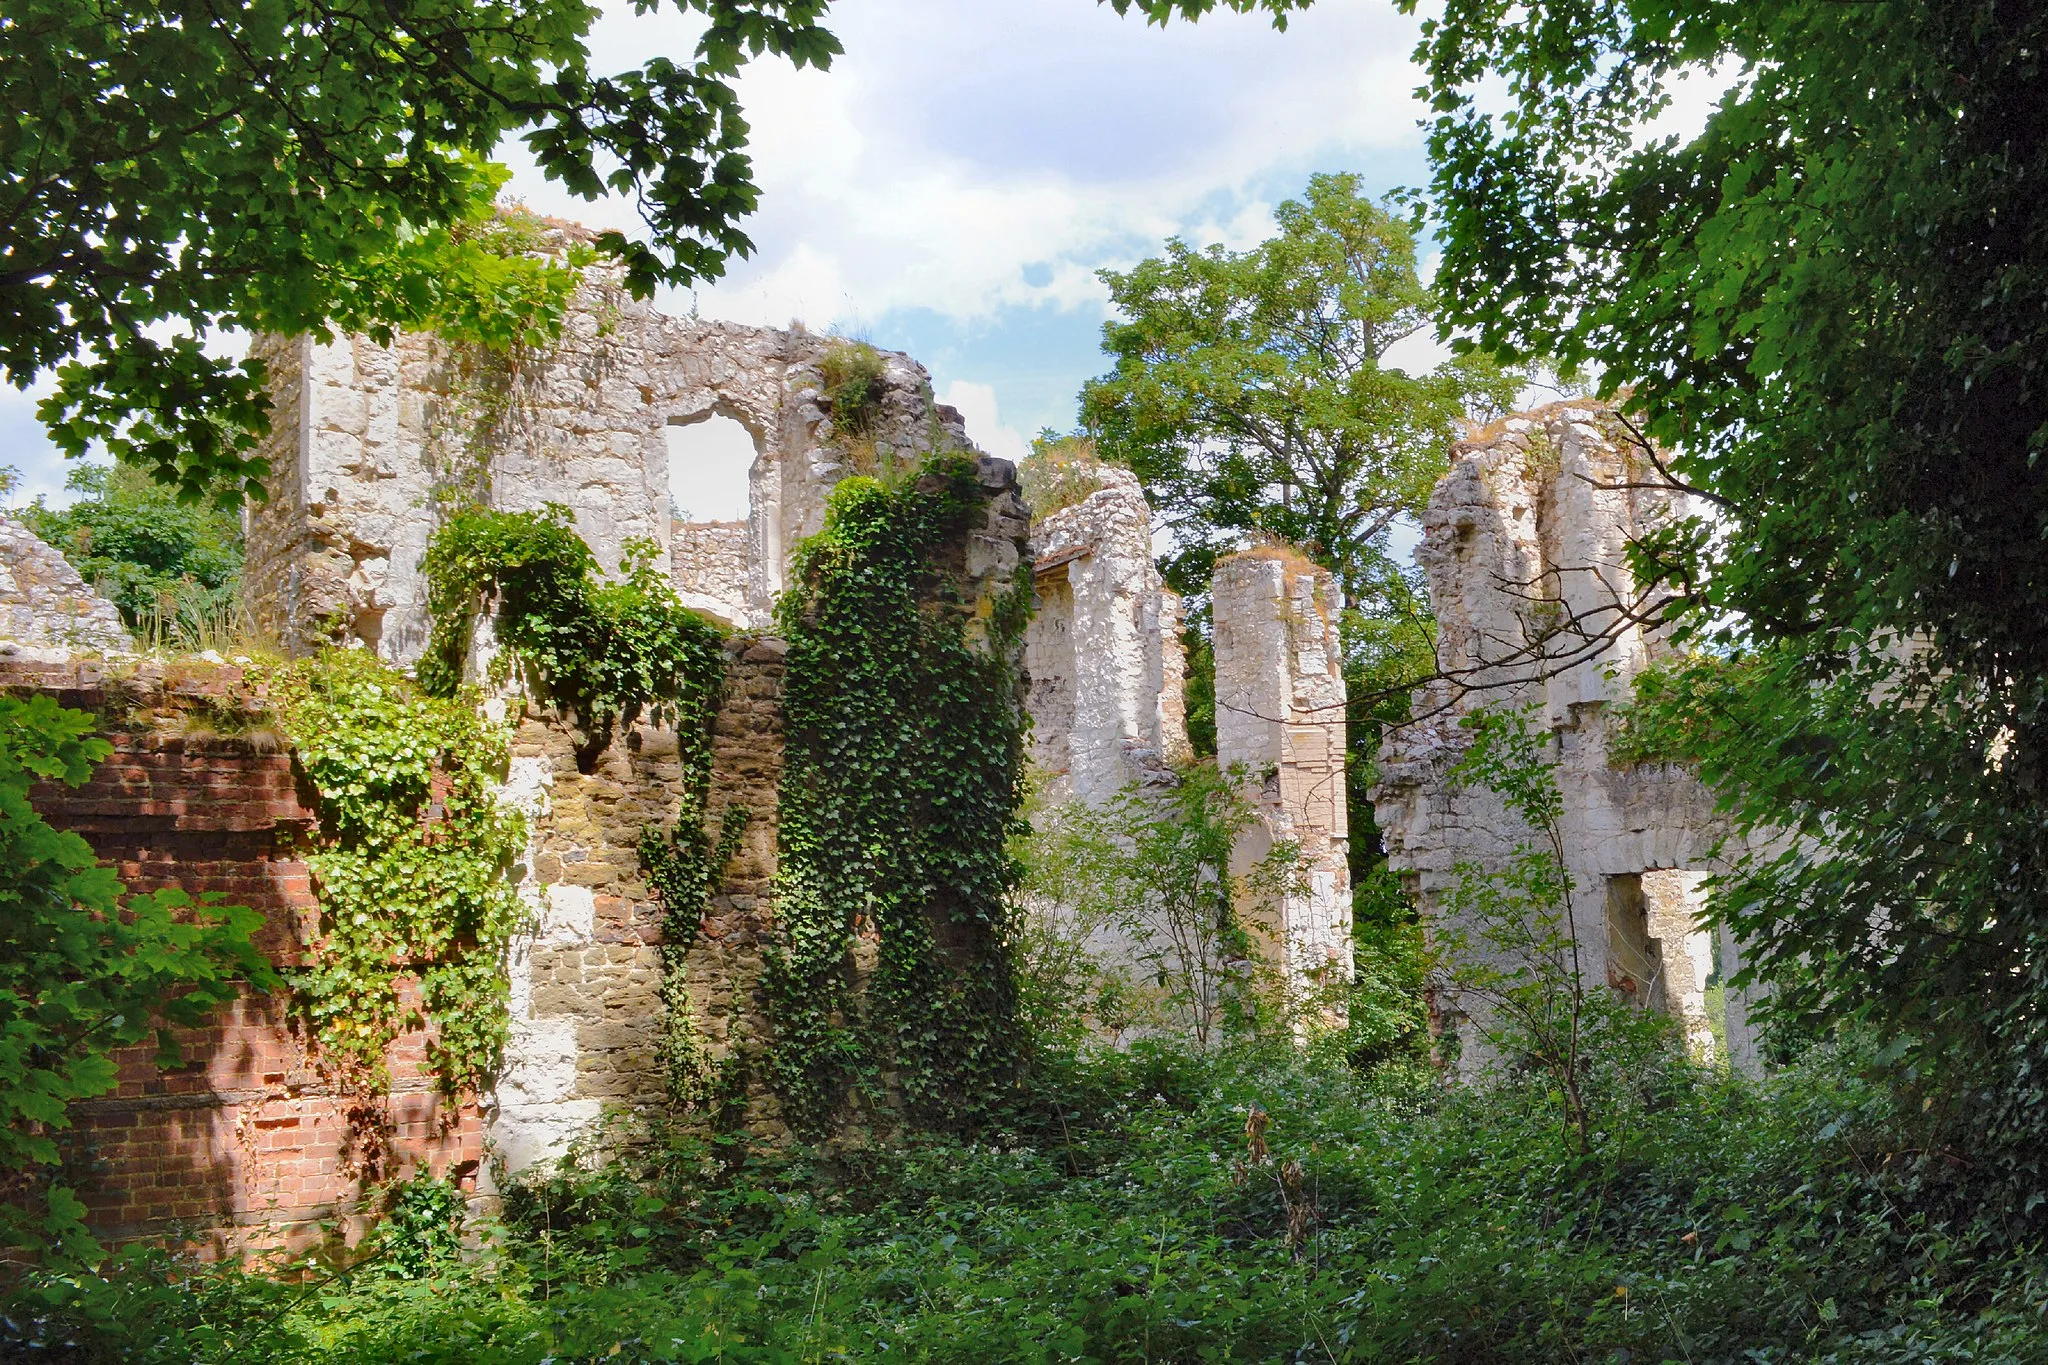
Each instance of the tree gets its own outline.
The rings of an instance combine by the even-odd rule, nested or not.
[[[1175,539],[1168,575],[1186,596],[1204,591],[1216,554],[1263,533],[1300,545],[1337,574],[1349,602],[1374,602],[1387,596],[1397,575],[1385,550],[1396,519],[1419,514],[1469,413],[1502,410],[1522,381],[1470,356],[1416,377],[1382,364],[1389,347],[1432,326],[1432,297],[1416,275],[1414,238],[1408,228],[1362,194],[1356,175],[1317,175],[1302,200],[1283,203],[1276,212],[1280,234],[1248,252],[1191,248],[1179,239],[1128,272],[1099,273],[1123,319],[1104,326],[1104,345],[1116,369],[1083,388],[1081,414],[1104,456],[1133,468]]]
[[[1807,836],[1790,854],[1756,858],[1720,899],[1788,1010],[1825,1022],[1869,1018],[1886,1030],[1903,1073],[1957,1100],[1957,1113],[2023,1140],[2048,1122],[2038,1062],[2048,1041],[2048,698],[2048,371],[2048,112],[2036,95],[2048,18],[2038,7],[1982,2],[1561,4],[1510,30],[1494,4],[1453,0],[1423,43],[1436,118],[1430,139],[1446,275],[1462,282],[1449,316],[1489,347],[1593,362],[1651,436],[1681,451],[1673,472],[1703,489],[1719,514],[1645,547],[1644,562],[1681,590],[1676,607],[1712,644],[1702,679],[1665,692],[1692,705],[1696,751],[1748,823]],[[1709,66],[1733,77],[1700,133],[1642,143],[1640,121],[1666,106],[1676,76]],[[1506,79],[1508,113],[1482,112],[1478,85]]]
[[[11,1199],[0,1207],[0,1240],[37,1242],[50,1235],[76,1253],[95,1249],[80,1221],[84,1209],[61,1185],[45,1188],[46,1214],[35,1220],[12,1198],[34,1187],[33,1168],[53,1166],[61,1155],[51,1132],[68,1126],[67,1103],[109,1092],[118,1080],[114,1051],[143,1042],[165,1024],[193,1025],[236,994],[242,980],[267,989],[278,983],[269,961],[251,941],[262,917],[244,907],[195,902],[175,889],[124,898],[124,887],[77,834],[55,830],[31,807],[28,793],[37,780],[80,786],[112,747],[92,734],[94,719],[39,694],[25,699],[0,696],[0,1176]],[[159,1057],[176,1057],[167,1033],[158,1033]]]
[[[1755,861],[1718,899],[1776,985],[1779,1010],[1823,1027],[1862,1019],[1883,1029],[1901,1074],[2025,1152],[2048,1123],[2048,839],[2048,434],[2048,106],[2038,98],[2048,11],[2007,1],[1573,0],[1516,10],[1492,0],[1451,0],[1423,27],[1435,233],[1444,246],[1445,320],[1490,353],[1588,364],[1652,439],[1678,452],[1669,470],[1715,504],[1716,514],[1643,545],[1640,569],[1674,588],[1672,611],[1706,647],[1698,678],[1670,680],[1660,702],[1708,708],[1669,721],[1751,827],[1805,835],[1787,858]],[[1726,83],[1704,126],[1694,135],[1645,135],[1683,75]],[[1141,0],[1148,16],[1199,15],[1207,0]]]
[[[39,498],[20,515],[34,532],[59,550],[97,591],[115,602],[130,627],[148,628],[185,609],[213,615],[233,612],[242,561],[242,535],[238,517],[215,506],[181,504],[172,491],[131,465],[80,465],[73,470],[66,486],[84,496],[67,508],[50,510]]]
[[[1206,592],[1216,555],[1264,533],[1296,543],[1337,575],[1347,603],[1342,626],[1350,707],[1349,803],[1352,814],[1355,881],[1383,857],[1366,798],[1382,728],[1405,717],[1407,693],[1434,665],[1432,624],[1420,585],[1387,551],[1397,520],[1418,517],[1469,415],[1497,413],[1511,403],[1523,380],[1476,356],[1460,357],[1418,377],[1382,364],[1388,348],[1431,327],[1435,302],[1416,274],[1414,237],[1407,227],[1361,193],[1356,175],[1313,176],[1303,199],[1279,206],[1280,235],[1247,252],[1191,248],[1177,240],[1127,273],[1101,272],[1124,319],[1104,326],[1104,346],[1117,368],[1083,388],[1082,415],[1105,456],[1134,469],[1174,538],[1164,565],[1169,580],[1192,604],[1189,640],[1191,721],[1202,718],[1207,685]]]
[[[295,333],[430,328],[493,344],[546,335],[560,318],[574,274],[496,238],[491,206],[505,173],[485,162],[505,137],[521,136],[546,174],[587,199],[609,190],[637,195],[652,242],[602,233],[595,250],[620,260],[634,292],[716,276],[729,255],[750,249],[738,223],[757,203],[733,78],[745,61],[765,52],[824,67],[839,47],[818,24],[828,0],[676,0],[706,23],[692,59],[658,57],[619,75],[593,71],[586,39],[598,11],[578,0],[397,0],[384,4],[287,0],[225,8],[208,0],[144,0],[112,8],[57,0],[8,0],[0,26],[0,167],[0,373],[21,388],[55,367],[58,386],[40,409],[58,446],[75,455],[95,441],[198,498],[224,476],[230,493],[256,489],[263,467],[248,454],[268,422],[261,366],[209,356],[202,343],[221,328]]]
[[[1104,987],[1117,996],[1125,964],[1094,962],[1091,949],[1101,942],[1124,944],[1145,980],[1131,983],[1155,998],[1164,1019],[1206,1049],[1229,1032],[1257,1028],[1270,986],[1255,967],[1255,937],[1273,938],[1273,925],[1247,921],[1240,908],[1294,891],[1303,876],[1298,845],[1278,841],[1259,862],[1234,874],[1231,863],[1238,841],[1260,818],[1246,792],[1251,777],[1240,764],[1222,770],[1211,760],[1183,766],[1176,782],[1160,788],[1131,783],[1099,807],[1075,800],[1041,812],[1020,850],[1029,877],[1021,890],[1039,925],[1057,924],[1045,943],[1031,943],[1033,965],[1061,977],[1058,989],[1040,991],[1091,1006],[1099,1022],[1116,1032],[1123,1020],[1104,1017]],[[1095,1000],[1085,1000],[1080,982],[1094,988]]]

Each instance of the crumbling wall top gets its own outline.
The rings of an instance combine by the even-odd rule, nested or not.
[[[63,555],[13,518],[0,514],[0,638],[35,649],[91,649],[127,652],[135,646],[114,605],[93,591]]]

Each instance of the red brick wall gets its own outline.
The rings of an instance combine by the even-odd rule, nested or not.
[[[115,1093],[73,1105],[65,1177],[74,1183],[103,1236],[191,1241],[216,1254],[305,1244],[355,1229],[367,1160],[383,1145],[383,1174],[404,1175],[422,1166],[472,1182],[481,1153],[481,1125],[475,1105],[452,1109],[439,1100],[424,1066],[424,1035],[401,1038],[390,1056],[391,1092],[382,1105],[352,1118],[291,1027],[285,998],[245,994],[209,1026],[180,1035],[184,1066],[158,1071],[147,1047],[123,1055]],[[38,786],[31,799],[52,825],[80,833],[135,892],[175,886],[190,893],[217,892],[266,916],[261,945],[282,965],[292,964],[317,926],[317,907],[301,851],[316,822],[287,752],[250,701],[238,669],[197,665],[112,667],[82,660],[48,667],[0,659],[0,689],[47,691],[64,704],[99,714],[115,750],[84,787]]]

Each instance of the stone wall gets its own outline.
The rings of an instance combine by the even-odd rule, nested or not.
[[[251,352],[269,367],[274,427],[258,453],[270,462],[269,500],[250,520],[245,602],[258,627],[293,649],[320,640],[359,640],[401,665],[417,659],[429,631],[420,561],[431,534],[453,507],[478,502],[513,512],[561,502],[608,572],[616,569],[628,539],[645,539],[686,573],[695,572],[673,557],[666,428],[724,415],[744,425],[762,451],[753,468],[742,625],[766,622],[792,546],[821,527],[826,494],[842,477],[968,443],[958,413],[931,400],[928,374],[906,356],[883,353],[883,378],[860,435],[835,431],[818,364],[839,341],[809,333],[671,317],[624,293],[615,268],[587,269],[557,343],[503,355],[407,333],[386,347],[364,337],[256,339]],[[732,614],[729,536],[712,536],[720,562],[703,570],[718,584],[711,595]],[[562,240],[584,234],[568,224],[554,224]]]
[[[536,914],[533,933],[516,944],[510,961],[512,1034],[488,1129],[494,1151],[513,1173],[558,1154],[607,1109],[654,1112],[665,1106],[665,1078],[655,1051],[662,1024],[661,907],[642,875],[636,847],[643,827],[672,825],[680,796],[681,769],[674,732],[638,725],[603,753],[587,774],[579,770],[570,738],[561,726],[531,714],[519,721],[507,795],[532,813],[534,836],[523,889]],[[712,1055],[752,1057],[761,1043],[752,999],[772,921],[770,891],[776,864],[776,796],[781,764],[781,696],[784,649],[780,641],[742,636],[729,642],[725,694],[714,724],[713,775],[707,806],[710,829],[734,806],[749,813],[744,839],[688,960],[687,979],[697,1026]]]
[[[1351,918],[1346,797],[1346,700],[1338,622],[1341,605],[1334,577],[1291,549],[1264,545],[1218,560],[1212,584],[1218,763],[1243,765],[1257,784],[1260,823],[1236,850],[1237,872],[1245,873],[1281,841],[1294,841],[1302,852],[1303,885],[1279,897],[1277,921],[1266,926],[1274,937],[1272,952],[1295,991],[1349,982],[1351,975]]]
[[[177,1034],[185,1065],[160,1072],[147,1045],[118,1055],[119,1083],[112,1095],[72,1105],[63,1176],[77,1187],[96,1229],[109,1237],[188,1241],[213,1254],[307,1245],[357,1220],[368,1157],[347,1101],[311,1062],[282,997],[245,993],[208,1026]],[[265,915],[259,943],[280,965],[294,965],[319,925],[303,848],[316,814],[279,739],[237,669],[190,662],[113,665],[85,659],[35,662],[0,660],[0,689],[43,693],[100,717],[115,751],[80,789],[40,783],[30,798],[51,825],[79,833],[135,893],[175,887],[194,895],[213,891]],[[383,1175],[424,1168],[467,1184],[474,1180],[482,1154],[482,1119],[474,1105],[452,1110],[439,1098],[425,1064],[426,1034],[402,1038],[390,1055],[390,1099],[371,1121],[389,1145]]]
[[[751,604],[751,530],[746,522],[725,521],[696,523],[678,522],[672,524],[670,549],[671,579],[685,605],[709,613],[725,623],[742,628],[761,628],[767,626],[766,614]]]
[[[1587,975],[1677,1015],[1695,1041],[1706,1038],[1704,992],[1714,965],[1731,974],[1740,961],[1734,943],[1713,944],[1693,920],[1726,831],[1710,793],[1686,770],[1672,765],[1626,765],[1609,760],[1613,704],[1629,695],[1629,680],[1666,647],[1655,627],[1656,593],[1637,587],[1626,562],[1629,542],[1690,510],[1682,496],[1663,487],[1632,437],[1604,405],[1576,400],[1511,417],[1460,443],[1428,506],[1419,551],[1439,629],[1440,679],[1415,695],[1415,722],[1392,731],[1381,752],[1375,811],[1393,866],[1407,878],[1427,920],[1446,918],[1459,862],[1495,870],[1530,833],[1490,792],[1451,785],[1447,775],[1467,744],[1459,720],[1480,706],[1529,706],[1547,735],[1564,803],[1566,862],[1574,884],[1580,954]],[[1729,991],[1727,1024],[1730,1052],[1745,1067],[1755,1060],[1745,1001]],[[1465,1030],[1467,1060],[1483,1058],[1467,1027],[1474,1001],[1440,999],[1443,1026]]]
[[[92,649],[126,652],[134,646],[114,604],[95,594],[65,557],[11,517],[0,513],[0,638],[33,648]]]

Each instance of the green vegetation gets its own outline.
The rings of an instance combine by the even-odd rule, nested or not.
[[[320,929],[304,967],[287,972],[296,1007],[309,1022],[323,1068],[350,1088],[374,1093],[386,1085],[385,1052],[397,1035],[421,1024],[431,1028],[428,1062],[450,1096],[475,1095],[497,1074],[509,1027],[503,955],[525,912],[506,875],[525,843],[524,821],[495,800],[506,767],[505,734],[480,715],[471,696],[451,701],[430,697],[365,651],[330,650],[262,673],[270,698],[300,768],[320,798],[318,846],[308,857],[320,906]],[[398,990],[401,977],[417,981],[419,1003],[410,1006]]]
[[[657,547],[643,540],[626,544],[618,579],[606,581],[565,506],[551,504],[536,513],[503,513],[475,507],[457,513],[435,533],[422,565],[430,584],[431,640],[418,668],[421,685],[430,695],[453,697],[464,677],[479,612],[494,603],[497,655],[493,680],[503,682],[515,668],[536,699],[559,707],[582,732],[578,759],[588,765],[608,745],[617,728],[642,718],[676,727],[688,746],[686,768],[709,763],[705,722],[723,683],[722,631],[707,618],[682,606],[664,572],[656,565]]]
[[[1437,303],[1416,276],[1414,236],[1407,226],[1364,196],[1354,175],[1318,175],[1302,197],[1278,206],[1279,235],[1244,253],[1168,241],[1165,255],[1101,277],[1123,319],[1104,326],[1104,346],[1116,369],[1083,388],[1080,415],[1104,457],[1137,472],[1160,519],[1176,532],[1176,549],[1164,560],[1169,581],[1186,597],[1204,593],[1216,555],[1263,533],[1297,545],[1335,572],[1350,602],[1376,605],[1399,572],[1387,552],[1387,536],[1397,517],[1418,515],[1470,413],[1504,412],[1524,380],[1472,356],[1455,359],[1420,377],[1383,363],[1390,346],[1433,326]]]
[[[876,348],[863,341],[835,341],[825,352],[817,364],[835,431],[843,439],[859,439],[869,435],[875,412],[884,391],[885,359]]]
[[[226,15],[155,2],[87,9],[58,0],[11,4],[0,62],[0,100],[13,114],[0,138],[0,373],[19,388],[54,370],[57,388],[39,410],[58,446],[76,455],[93,442],[197,496],[216,486],[254,493],[265,466],[250,453],[269,421],[261,364],[213,358],[201,343],[223,328],[280,334],[430,330],[484,343],[552,333],[577,276],[571,268],[495,251],[472,230],[488,220],[505,172],[485,161],[509,138],[522,138],[547,177],[585,199],[611,190],[636,197],[653,242],[601,233],[594,249],[623,261],[633,292],[714,277],[750,243],[737,224],[757,203],[734,80],[746,62],[765,53],[822,68],[839,46],[818,24],[827,0],[684,0],[704,21],[694,54],[610,75],[592,68],[588,39],[596,12],[578,0],[448,6],[415,0],[343,13],[295,0]]]
[[[1081,503],[1104,486],[1102,460],[1093,439],[1079,436],[1061,436],[1048,428],[1033,439],[1032,452],[1018,466],[1019,482],[1034,518],[1043,518]]]
[[[973,457],[941,452],[895,482],[850,477],[833,490],[822,531],[798,547],[777,621],[790,649],[784,701],[786,745],[779,797],[778,939],[764,983],[773,1028],[768,1077],[798,1131],[821,1133],[853,1102],[899,1110],[918,1124],[971,1128],[1009,1094],[1025,1044],[1015,1025],[1015,978],[1009,953],[1011,864],[1004,847],[1021,794],[1023,714],[1007,652],[1022,630],[1029,604],[1028,581],[997,602],[932,602],[945,578],[938,554],[982,504]],[[864,931],[877,943],[863,993],[854,991],[849,957]]]
[[[97,592],[113,601],[130,627],[141,631],[148,643],[205,649],[216,641],[197,642],[213,624],[237,619],[243,536],[238,516],[203,501],[183,501],[144,471],[125,464],[76,466],[66,483],[80,498],[62,510],[48,508],[40,497],[18,515],[28,527],[63,554]],[[215,625],[212,635],[228,633]]]
[[[68,1104],[112,1092],[118,1079],[113,1053],[155,1037],[160,1064],[178,1059],[166,1026],[194,1024],[235,994],[244,980],[262,988],[277,982],[270,964],[251,941],[262,920],[254,911],[170,890],[131,896],[79,835],[55,830],[29,805],[29,790],[38,780],[79,787],[112,751],[92,717],[37,694],[24,700],[0,695],[0,1190],[0,1246],[45,1244],[70,1257],[92,1258],[99,1250],[82,1225],[83,1209],[56,1168],[61,1155],[54,1134],[69,1126]]]
[[[1949,1141],[2038,1185],[2048,1105],[2038,1069],[2048,1030],[2048,783],[2048,534],[2048,391],[2038,359],[2048,345],[2044,108],[2032,97],[2048,27],[2039,6],[1806,0],[1751,6],[1680,0],[1647,6],[1573,0],[1509,25],[1493,0],[1453,0],[1425,27],[1435,226],[1456,291],[1445,316],[1489,351],[1589,362],[1716,510],[1640,546],[1641,579],[1670,586],[1676,615],[1706,652],[1701,679],[1665,691],[1711,712],[1666,711],[1661,730],[1695,753],[1743,826],[1797,831],[1807,842],[1759,855],[1719,888],[1715,915],[1738,930],[1788,1029],[1865,1025],[1889,1040],[1896,1078],[1953,1121]],[[1697,133],[1643,140],[1642,122],[1668,106],[1680,78],[1712,68],[1727,84]]]
[[[1216,557],[1264,536],[1297,545],[1337,577],[1345,602],[1340,624],[1350,707],[1347,775],[1354,881],[1362,882],[1382,855],[1367,796],[1384,727],[1405,720],[1410,690],[1435,669],[1433,622],[1413,568],[1395,562],[1388,541],[1399,521],[1416,521],[1468,417],[1503,412],[1525,380],[1477,356],[1463,356],[1417,376],[1384,363],[1388,348],[1435,325],[1439,303],[1417,277],[1413,231],[1363,194],[1356,175],[1313,176],[1302,199],[1278,207],[1279,235],[1244,253],[1169,241],[1165,255],[1102,277],[1124,319],[1104,326],[1104,346],[1116,369],[1083,388],[1080,415],[1101,456],[1135,471],[1173,544],[1161,567],[1188,604],[1189,728],[1198,753],[1213,752],[1213,661],[1209,652],[1207,592]]]
[[[2013,1253],[1994,1219],[1978,1215],[1967,1168],[1914,1165],[1921,1129],[1857,1074],[1863,1057],[1821,1051],[1762,1086],[1699,1071],[1680,1060],[1602,1105],[1591,1159],[1557,1125],[1554,1098],[1540,1078],[1455,1094],[1401,1067],[1363,1081],[1343,1068],[1256,1046],[1198,1055],[1141,1046],[1041,1070],[1044,1109],[970,1142],[932,1136],[815,1165],[803,1155],[663,1134],[519,1183],[478,1253],[455,1250],[427,1192],[408,1192],[412,1214],[345,1277],[316,1270],[304,1285],[141,1257],[106,1278],[38,1276],[19,1287],[0,1326],[0,1341],[74,1342],[66,1361],[358,1362],[725,1361],[1480,1361],[1861,1362],[2038,1360],[2045,1309],[2037,1263]]]
[[[1034,813],[1033,829],[1017,848],[1025,874],[1024,891],[1041,917],[1033,983],[1043,1024],[1058,1031],[1086,1021],[1114,1036],[1131,1029],[1166,1030],[1204,1048],[1273,1027],[1295,1003],[1283,1000],[1274,974],[1259,962],[1253,938],[1274,936],[1278,896],[1296,888],[1302,875],[1299,847],[1280,842],[1249,870],[1233,872],[1231,855],[1259,817],[1246,791],[1252,776],[1240,765],[1220,771],[1212,760],[1181,767],[1174,785],[1162,788],[1132,783],[1098,808],[1077,801]],[[1106,933],[1131,946],[1133,962],[1149,969],[1138,973],[1101,962],[1090,944]]]
[[[423,688],[442,697],[458,693],[480,610],[495,605],[496,682],[517,671],[535,697],[558,707],[581,729],[577,758],[587,771],[617,731],[643,717],[675,729],[681,778],[678,814],[672,826],[641,831],[640,862],[664,906],[662,1055],[672,1100],[680,1107],[708,1107],[726,1094],[733,1079],[714,1066],[697,1034],[685,985],[687,956],[748,818],[744,810],[727,810],[715,842],[704,828],[711,769],[711,722],[724,686],[723,632],[708,619],[682,605],[666,575],[655,567],[656,547],[641,540],[627,543],[619,577],[607,582],[564,506],[552,504],[534,513],[503,513],[475,507],[459,511],[435,533],[422,566],[429,580],[433,633],[418,670]]]

